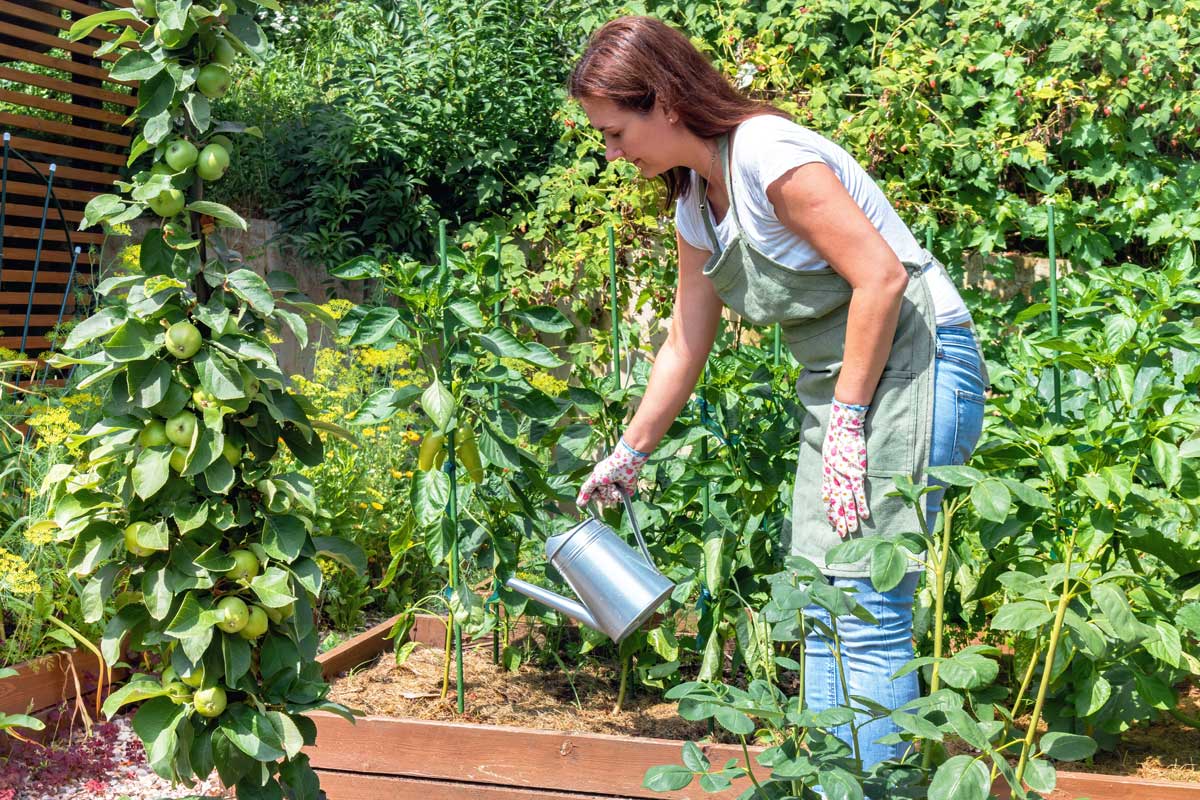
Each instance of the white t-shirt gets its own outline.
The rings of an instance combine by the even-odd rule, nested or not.
[[[777,115],[759,115],[740,123],[734,136],[732,160],[734,201],[743,233],[762,253],[782,265],[799,271],[821,268],[828,264],[816,250],[780,222],[766,193],[767,187],[790,169],[817,161],[830,167],[856,203],[902,261],[926,264],[933,258],[923,249],[867,172],[842,147],[815,132]],[[938,326],[967,322],[971,316],[946,272],[935,268],[926,273]],[[676,201],[676,226],[682,238],[694,247],[711,252],[713,247],[697,205],[699,179],[693,170],[689,195]],[[712,219],[722,249],[732,241],[735,232],[731,214],[727,212],[719,225]]]

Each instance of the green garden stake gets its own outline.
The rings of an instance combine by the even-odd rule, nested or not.
[[[502,287],[501,269],[502,257],[502,239],[501,234],[497,232],[495,246],[496,272],[494,280],[494,286],[497,297],[493,307],[494,323],[498,324],[501,311],[501,303],[499,297]],[[495,603],[495,608],[497,627],[493,634],[493,664],[499,664],[500,658],[499,636],[502,624],[503,604],[498,598]],[[493,384],[493,404],[498,416],[500,409],[499,388],[498,384]],[[498,597],[499,582],[495,580],[494,591]],[[496,362],[499,363],[499,355]]]
[[[925,250],[932,254],[934,236],[936,229],[936,220],[931,218],[925,227]]]
[[[617,389],[621,389],[621,380],[619,346],[619,330],[618,293],[616,277],[616,264],[615,231],[610,224],[607,229],[609,263],[610,273],[612,330],[613,350],[613,361],[615,385]]]
[[[773,363],[777,368],[781,363],[782,358],[781,341],[781,326],[776,322],[773,332]]]
[[[450,479],[450,495],[447,510],[453,532],[451,539],[451,558],[449,572],[451,592],[458,591],[459,546],[458,535],[455,433],[452,429],[446,437],[447,457],[445,469]],[[448,621],[454,642],[456,666],[456,693],[458,714],[465,711],[462,636],[462,631],[451,612]],[[449,274],[446,233],[446,221],[442,219],[439,223],[439,276],[442,280]],[[443,378],[448,385],[450,381],[450,363],[448,358],[449,336],[449,313],[444,310],[442,338]]]
[[[1046,199],[1047,211],[1048,241],[1049,279],[1051,326],[1052,336],[1059,336],[1058,297],[1055,235],[1054,206],[1054,197]],[[1060,375],[1057,363],[1057,357],[1053,369],[1053,381],[1054,405],[1056,418],[1061,419],[1061,392]]]

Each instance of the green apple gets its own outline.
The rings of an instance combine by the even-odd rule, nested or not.
[[[219,144],[209,144],[200,152],[196,166],[196,174],[202,179],[208,181],[214,181],[222,178],[230,164],[230,158],[227,150]]]
[[[196,668],[189,675],[180,677],[180,680],[186,685],[193,688],[198,688],[202,686],[204,678],[204,673],[203,668]]]
[[[232,75],[226,67],[218,63],[210,63],[202,67],[197,75],[196,82],[197,87],[204,96],[210,99],[218,99],[226,94],[232,82]]]
[[[218,35],[213,45],[211,55],[213,62],[227,67],[232,66],[235,62],[238,54],[236,48],[223,36]]]
[[[192,699],[192,694],[191,689],[179,680],[174,680],[164,686],[167,691],[167,695],[176,705],[185,703]]]
[[[157,17],[156,0],[133,0],[133,6],[144,19],[151,19]]]
[[[156,42],[167,49],[178,49],[186,46],[198,30],[195,23],[189,19],[182,29],[177,30],[167,29],[161,22],[155,25],[153,36]]]
[[[273,608],[267,607],[265,610],[267,615],[272,622],[278,624],[292,617],[294,613],[294,602],[278,608]]]
[[[175,323],[167,329],[165,340],[166,349],[174,356],[179,359],[187,359],[192,357],[200,350],[203,340],[199,330],[189,321],[184,320]]]
[[[151,548],[146,547],[140,544],[137,540],[138,533],[145,529],[154,527],[151,523],[145,522],[134,522],[126,527],[124,533],[124,543],[127,550],[135,556],[146,557],[152,555],[155,551]]]
[[[166,445],[169,441],[166,434],[165,425],[162,420],[154,419],[148,422],[139,434],[138,439],[139,444],[144,447],[152,447]]]
[[[206,410],[210,408],[215,408],[218,404],[216,397],[210,392],[198,386],[192,393],[192,400],[194,405],[201,410]]]
[[[226,691],[221,687],[215,686],[207,689],[201,689],[194,693],[193,701],[198,714],[207,717],[217,717],[225,710],[227,703]]]
[[[251,579],[259,574],[260,568],[257,556],[251,551],[247,549],[237,549],[228,554],[235,560],[235,566],[226,573],[226,577],[234,580]]]
[[[245,602],[237,597],[229,596],[221,599],[216,606],[217,611],[221,616],[221,620],[216,624],[220,629],[228,633],[236,633],[246,626],[249,619],[249,610]]]
[[[189,448],[197,427],[197,419],[194,413],[184,410],[167,420],[165,424],[166,434],[169,440],[178,447]]]
[[[232,139],[228,136],[224,134],[217,134],[212,136],[208,139],[207,144],[213,144],[220,145],[227,153],[232,154],[234,149],[234,145]]]
[[[164,154],[164,159],[172,169],[179,171],[189,168],[197,161],[199,151],[190,141],[180,138],[175,138],[168,146]]]
[[[187,449],[180,447],[174,447],[170,456],[169,461],[170,468],[176,472],[182,474],[187,464]]]
[[[184,208],[186,200],[184,194],[178,189],[172,187],[163,190],[153,197],[149,199],[148,204],[155,213],[164,218],[172,217],[180,213]]]
[[[263,608],[256,605],[250,606],[250,614],[248,622],[238,633],[242,638],[249,640],[253,640],[262,636],[267,630],[269,623],[268,616]]]
[[[223,447],[223,455],[231,466],[236,466],[242,459],[242,450],[238,447],[228,440],[225,440]]]

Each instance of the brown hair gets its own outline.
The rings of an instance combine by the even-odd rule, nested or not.
[[[643,16],[625,16],[610,21],[593,33],[585,51],[576,64],[569,79],[568,92],[573,99],[591,97],[608,99],[625,109],[647,114],[657,102],[675,114],[691,132],[707,140],[727,134],[748,118],[763,114],[790,116],[771,104],[752,100],[740,94],[682,33],[655,18]],[[662,175],[667,191],[666,206],[689,193],[688,167],[674,167]]]

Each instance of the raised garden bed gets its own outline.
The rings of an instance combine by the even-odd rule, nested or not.
[[[77,703],[83,705],[93,719],[98,719],[100,707],[106,697],[126,676],[126,669],[111,670],[109,677],[112,683],[97,697],[100,667],[96,656],[83,648],[56,652],[15,666],[18,675],[0,681],[0,713],[15,714],[30,714],[48,723],[45,731],[21,731],[28,739],[41,740],[57,733],[57,721],[72,719],[71,709]],[[8,737],[0,736],[0,753],[4,752],[8,744]]]
[[[419,718],[410,709],[407,716],[367,715],[352,725],[334,714],[314,713],[318,726],[318,745],[307,750],[329,800],[456,800],[467,797],[483,800],[584,800],[597,797],[686,799],[736,797],[744,786],[716,796],[693,786],[678,792],[656,793],[640,786],[646,769],[657,764],[678,763],[682,746],[679,740],[657,737],[545,729],[577,716],[569,699],[545,714],[545,725],[537,729],[520,726]],[[0,711],[23,714],[31,708],[43,718],[79,697],[94,712],[97,664],[87,651],[67,651],[20,665],[17,676],[0,681]],[[1200,783],[1148,779],[1134,776],[1061,771],[1052,800],[1086,797],[1096,800],[1200,800]],[[327,678],[368,666],[391,649],[390,619],[318,657]],[[409,637],[427,647],[439,659],[446,628],[438,617],[420,617]],[[650,710],[634,708],[616,723],[641,730],[634,717],[642,714],[646,729],[689,735],[678,720],[668,721]],[[709,745],[704,751],[716,763],[743,756],[739,748],[728,745]],[[490,640],[467,645],[481,662],[490,664]],[[418,692],[398,702],[436,706],[437,698]],[[590,720],[577,721],[604,729],[599,715]],[[123,679],[123,672],[114,672],[114,684]],[[482,707],[487,697],[479,696],[474,704]],[[582,695],[586,676],[577,678]],[[355,679],[340,680],[339,687]]]
[[[719,794],[705,793],[694,784],[678,792],[655,792],[641,787],[643,776],[650,766],[680,762],[681,740],[436,719],[417,719],[439,714],[436,693],[412,690],[415,686],[397,687],[395,707],[407,716],[366,715],[353,725],[332,714],[314,714],[318,727],[318,746],[306,750],[330,800],[447,800],[469,797],[481,800],[581,800],[600,797],[685,799],[738,797],[745,785]],[[1148,780],[1142,777],[1059,771],[1058,786],[1050,800],[1085,797],[1096,800],[1200,800],[1200,783]],[[385,638],[392,625],[387,621],[321,657],[328,680],[345,669],[366,664],[392,648]],[[421,617],[409,637],[433,650],[439,662],[446,626],[437,617]],[[709,745],[703,749],[713,763],[743,759],[741,749],[731,745]],[[367,688],[343,689],[353,678],[335,684],[334,697],[355,708],[355,691],[367,692]],[[544,718],[554,725],[561,725],[560,716],[570,716],[570,701],[557,713],[549,709]],[[487,704],[486,692],[481,687],[477,703]],[[389,679],[384,674],[366,679],[381,683]],[[490,641],[477,643],[490,652]],[[422,704],[431,708],[413,713]],[[472,701],[468,693],[468,715]]]

